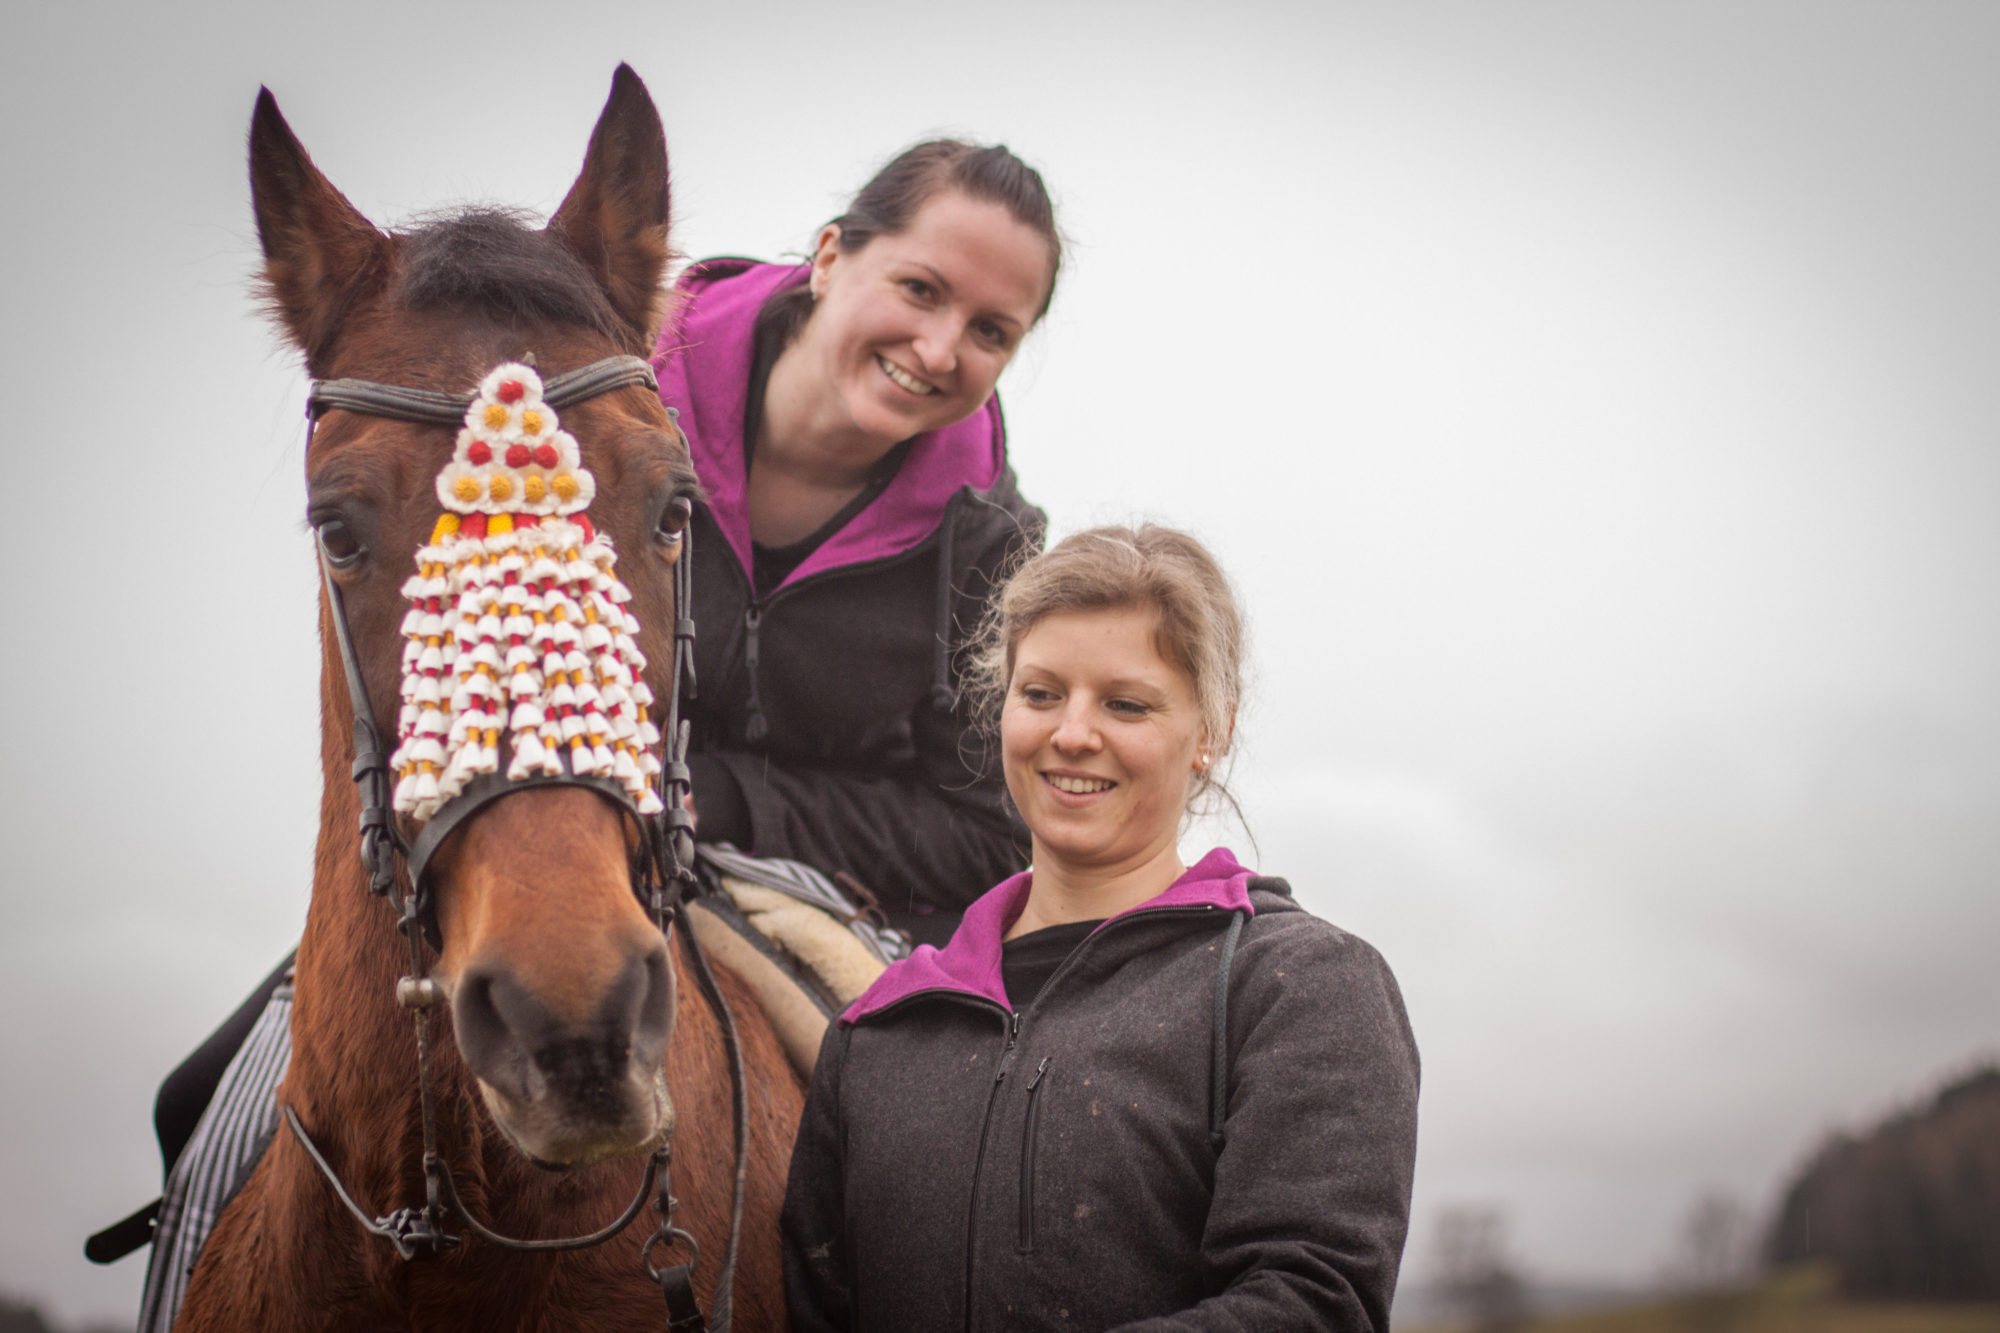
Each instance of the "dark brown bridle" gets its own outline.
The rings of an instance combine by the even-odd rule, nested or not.
[[[642,1264],[666,1297],[670,1330],[692,1333],[709,1328],[693,1297],[692,1274],[700,1253],[694,1237],[672,1222],[677,1203],[670,1191],[671,1133],[650,1156],[638,1193],[622,1214],[597,1232],[573,1237],[518,1239],[495,1233],[466,1210],[437,1144],[428,1026],[431,1009],[443,996],[428,974],[424,946],[442,947],[427,870],[432,857],[453,831],[486,806],[516,791],[555,785],[588,787],[620,807],[641,835],[631,861],[632,890],[664,936],[678,919],[702,990],[718,1017],[731,1064],[736,1156],[730,1229],[712,1308],[715,1333],[728,1330],[747,1176],[748,1104],[744,1060],[732,1015],[687,919],[688,900],[696,891],[692,817],[684,803],[691,786],[686,757],[688,727],[680,718],[681,691],[694,692],[689,499],[672,500],[683,521],[683,547],[674,566],[675,619],[672,670],[663,734],[662,811],[644,815],[614,779],[568,772],[509,781],[501,772],[479,777],[437,811],[412,838],[406,838],[392,810],[389,752],[375,719],[339,589],[323,546],[320,552],[323,577],[353,712],[353,775],[361,801],[361,854],[371,893],[391,901],[409,948],[410,972],[397,983],[396,998],[413,1016],[418,1060],[426,1195],[424,1205],[374,1217],[354,1200],[290,1106],[281,1107],[284,1122],[364,1229],[391,1242],[404,1259],[432,1258],[462,1242],[444,1228],[452,1215],[488,1244],[527,1252],[590,1248],[624,1232],[652,1196],[659,1224],[642,1249]],[[460,426],[474,397],[361,380],[314,381],[307,398],[308,450],[314,422],[331,408],[425,424]],[[612,356],[546,380],[543,401],[559,409],[623,387],[641,385],[658,392],[651,366],[635,356]],[[686,1245],[687,1261],[660,1268],[652,1260],[656,1246]]]

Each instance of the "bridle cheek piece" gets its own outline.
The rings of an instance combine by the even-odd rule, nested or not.
[[[476,393],[457,395],[353,379],[314,382],[307,398],[307,449],[317,417],[331,409],[460,428],[452,457],[435,482],[443,513],[408,582],[398,746],[390,753],[375,720],[338,582],[322,548],[322,573],[353,712],[354,777],[360,798],[361,857],[371,892],[394,904],[411,959],[396,1000],[413,1015],[419,1068],[426,1191],[425,1205],[373,1218],[353,1200],[290,1106],[281,1108],[286,1124],[365,1230],[389,1240],[404,1259],[433,1257],[462,1243],[445,1229],[447,1210],[488,1243],[517,1250],[550,1251],[592,1247],[624,1231],[652,1195],[659,1224],[641,1252],[646,1272],[663,1289],[673,1330],[707,1328],[692,1295],[695,1238],[672,1222],[671,1137],[651,1154],[638,1194],[620,1216],[597,1233],[526,1241],[496,1234],[467,1211],[437,1146],[428,1025],[442,992],[427,974],[424,944],[442,948],[428,872],[432,858],[457,828],[500,798],[537,787],[582,786],[599,793],[633,820],[640,834],[631,864],[632,890],[664,935],[695,889],[687,723],[679,717],[683,685],[693,693],[690,501],[677,497],[682,545],[674,569],[673,662],[662,727],[655,722],[628,591],[615,575],[615,555],[585,513],[596,489],[573,437],[558,428],[557,410],[623,387],[658,388],[651,366],[635,356],[613,356],[542,381],[530,364],[504,363],[487,374]],[[711,1317],[714,1329],[727,1330],[747,1171],[747,1090],[734,1021],[691,930],[683,929],[701,986],[721,1021],[732,1064],[737,1159],[732,1223]],[[686,1263],[656,1267],[654,1249],[679,1243],[689,1249]],[[418,826],[407,838],[399,815]]]

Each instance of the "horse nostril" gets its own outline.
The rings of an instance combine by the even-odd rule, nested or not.
[[[656,937],[628,960],[599,1007],[599,1021],[610,1043],[624,1043],[619,1054],[627,1056],[634,1072],[654,1070],[662,1065],[674,1018],[673,976],[664,942]]]
[[[506,976],[475,967],[464,974],[454,992],[452,1015],[457,1043],[469,1066],[481,1079],[510,1100],[521,1102],[534,1101],[544,1083],[530,1054],[536,1035],[520,1029],[519,1020],[529,1019],[529,1028],[541,1026],[527,1010],[539,1010]]]
[[[654,937],[640,958],[633,960],[636,966],[637,994],[627,1030],[631,1033],[633,1065],[640,1070],[657,1070],[663,1066],[674,1024],[676,1008],[675,978],[664,939]],[[632,975],[636,969],[628,966],[627,974]]]

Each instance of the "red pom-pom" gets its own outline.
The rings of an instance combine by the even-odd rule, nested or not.
[[[517,402],[524,396],[525,386],[521,381],[510,379],[501,382],[497,389],[497,396],[501,402],[511,404]]]
[[[573,520],[581,529],[583,536],[583,541],[586,545],[595,540],[594,526],[588,515],[583,513],[578,513],[573,516]]]
[[[486,535],[487,515],[476,512],[462,516],[459,531],[461,536],[483,539]],[[480,449],[486,447],[482,444],[473,446]]]
[[[530,460],[532,452],[528,445],[517,443],[507,447],[505,458],[508,467],[519,468],[525,466]]]
[[[544,469],[553,469],[558,464],[558,456],[557,451],[553,445],[545,443],[533,448],[533,458],[535,463]]]
[[[481,466],[485,465],[491,461],[492,453],[489,444],[483,441],[475,441],[469,445],[467,452],[468,461],[474,465]]]

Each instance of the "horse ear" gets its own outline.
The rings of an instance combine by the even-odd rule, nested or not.
[[[664,311],[662,284],[668,260],[669,177],[663,126],[643,82],[629,66],[621,63],[615,71],[610,95],[592,135],[580,175],[549,223],[548,231],[587,265],[634,336],[633,351],[649,355]]]
[[[310,372],[323,375],[335,333],[358,294],[382,284],[390,269],[391,244],[316,168],[267,89],[260,89],[250,129],[249,150],[253,205],[265,261],[264,276],[270,307],[304,355]]]

